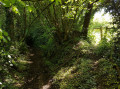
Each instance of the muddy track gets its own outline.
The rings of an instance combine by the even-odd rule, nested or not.
[[[49,78],[50,77],[49,74],[48,70],[49,72],[48,68],[45,67],[41,54],[41,52],[39,50],[33,49],[32,50],[30,53],[30,57],[29,55],[30,62],[31,61],[29,66],[28,73],[25,80],[25,84],[24,84],[22,89],[49,89],[49,87],[50,85],[48,84]]]

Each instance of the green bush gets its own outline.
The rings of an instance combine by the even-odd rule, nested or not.
[[[111,48],[111,45],[109,41],[108,43],[106,39],[103,39],[99,44],[97,47],[97,50],[96,48],[95,53],[99,56],[103,57],[104,56],[109,52],[110,52]]]
[[[98,66],[96,72],[96,82],[101,89],[113,89],[117,88],[119,83],[117,79],[117,74],[115,73],[117,73],[115,69],[113,68],[113,64],[109,61],[105,59],[100,59],[98,63]]]
[[[41,49],[42,53],[43,51],[44,56],[48,56],[47,57],[51,56],[55,48],[55,43],[53,38],[53,34],[52,33],[53,29],[48,27],[49,26],[44,27],[40,26],[42,27],[39,27],[31,31],[28,37],[30,36],[32,38],[34,47]]]
[[[16,80],[14,76],[17,73],[20,75],[20,73],[18,73],[18,71],[20,71],[19,65],[21,65],[20,67],[22,66],[22,71],[23,69],[23,64],[20,63],[19,60],[19,59],[21,60],[25,60],[25,56],[24,56],[22,51],[24,51],[26,54],[26,49],[27,49],[24,43],[24,47],[23,48],[23,43],[17,42],[10,42],[10,37],[9,39],[8,33],[0,29],[0,47],[1,45],[0,50],[0,89],[4,89],[2,88],[9,89],[17,89],[14,84],[17,82],[20,82]],[[22,49],[24,48],[25,50]],[[24,67],[25,69],[25,64]]]

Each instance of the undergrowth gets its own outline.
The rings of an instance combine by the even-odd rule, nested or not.
[[[51,74],[53,77],[52,88],[50,89],[98,89],[96,88],[103,89],[113,89],[118,87],[119,85],[119,83],[117,79],[117,71],[113,68],[114,64],[109,61],[108,56],[111,53],[108,53],[109,48],[110,50],[110,46],[109,46],[106,48],[106,45],[110,43],[106,43],[102,45],[98,45],[98,47],[94,47],[84,40],[80,40],[76,45],[73,45],[65,47],[64,50],[60,49],[58,53],[60,54],[56,54],[52,59],[47,59],[45,63],[50,69],[51,70]],[[96,54],[101,57],[95,58],[97,57]],[[102,50],[98,52],[97,50]],[[92,55],[92,59],[91,57],[90,55]],[[101,42],[100,44],[102,44]],[[106,49],[104,49],[105,47]],[[106,55],[107,53],[107,57]]]
[[[22,47],[23,45],[21,42],[21,46],[19,42],[15,42],[14,45],[12,43],[11,46],[2,48],[1,50],[0,48],[0,60],[1,58],[0,62],[1,66],[0,64],[0,76],[1,74],[0,81],[0,89],[17,89],[24,84],[24,77],[26,74],[26,72],[22,72],[28,69],[27,68],[27,52],[28,54],[27,48],[26,46]],[[25,49],[21,51],[20,50],[20,49]]]

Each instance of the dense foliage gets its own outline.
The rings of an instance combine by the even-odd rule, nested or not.
[[[40,54],[44,60],[44,65],[48,68],[53,79],[51,86],[56,89],[116,89],[120,88],[120,39],[120,0],[0,0],[0,89],[17,89],[23,87],[25,80],[25,76],[28,75],[26,71],[29,67],[27,63],[30,55],[30,49],[38,49],[42,52]],[[107,14],[108,12],[112,17],[112,22],[104,21],[101,22],[97,21],[93,21],[93,17],[95,13],[103,8]],[[99,39],[97,40],[97,35]]]

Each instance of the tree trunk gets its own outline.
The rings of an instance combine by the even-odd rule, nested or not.
[[[14,26],[13,13],[10,9],[11,8],[7,7],[5,8],[6,14],[6,28],[5,28],[9,35],[12,41],[14,40]]]
[[[27,26],[27,17],[26,13],[26,9],[25,6],[23,10],[24,14],[23,12],[23,17],[24,23],[23,21],[24,25],[23,34],[23,38],[22,39],[24,40],[26,36],[26,32],[27,28],[26,30]]]
[[[82,32],[82,36],[86,39],[87,37],[89,24],[90,22],[92,12],[93,4],[88,3],[88,9],[87,7],[88,11],[89,12],[86,12],[84,19],[83,28]]]

